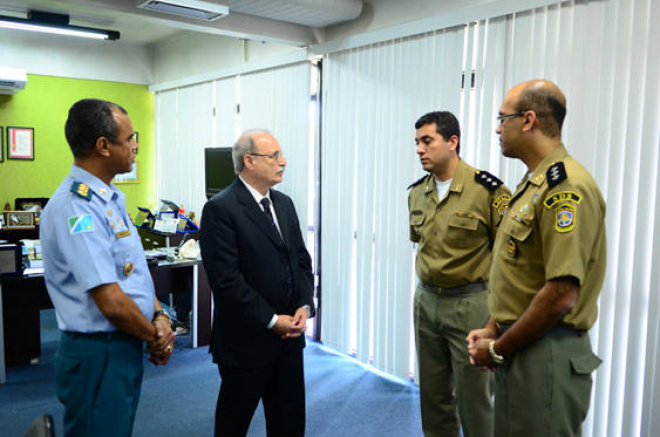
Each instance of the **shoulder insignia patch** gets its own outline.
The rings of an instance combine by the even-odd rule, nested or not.
[[[88,201],[92,199],[92,193],[87,185],[84,184],[79,182],[74,182],[70,190],[71,192]]]
[[[502,181],[493,175],[486,171],[476,171],[475,176],[475,180],[483,185],[491,191],[493,191],[503,185],[503,181]]]
[[[548,186],[551,188],[558,184],[567,178],[566,170],[563,162],[557,162],[550,167],[547,171],[546,176],[548,182]]]
[[[417,185],[418,185],[427,178],[428,175],[426,175],[422,177],[408,186],[407,189],[408,190],[409,190]]]
[[[562,191],[554,194],[550,196],[544,200],[544,204],[546,208],[550,209],[557,204],[561,202],[572,202],[576,204],[579,204],[582,198],[579,194],[571,191]]]

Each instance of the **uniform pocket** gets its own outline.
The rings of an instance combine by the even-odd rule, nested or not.
[[[448,225],[448,234],[447,239],[450,244],[455,247],[471,247],[479,245],[479,236],[477,232],[479,223],[479,220],[475,217],[465,217],[453,215],[449,216]]]
[[[414,210],[416,211],[411,211],[410,216],[410,225],[414,227],[419,226],[421,226],[424,222],[424,216],[422,211],[418,211]]]
[[[576,357],[571,359],[571,366],[573,370],[576,374],[585,375],[589,375],[595,370],[599,367],[602,361],[599,357],[592,353],[578,357]]]

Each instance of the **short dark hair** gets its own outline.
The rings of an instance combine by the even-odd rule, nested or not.
[[[559,137],[567,111],[564,97],[551,87],[537,86],[533,84],[521,90],[516,106],[516,111],[522,111],[533,110],[537,115],[539,129],[546,135],[552,138]]]
[[[118,127],[113,113],[113,109],[117,109],[127,115],[127,110],[114,103],[102,100],[94,99],[84,99],[77,102],[70,108],[65,127],[65,135],[74,157],[79,158],[84,158],[89,156],[92,152],[99,137],[104,137],[114,144],[118,139]]]
[[[434,111],[424,115],[417,120],[415,124],[415,129],[419,129],[423,126],[435,123],[437,133],[441,135],[446,142],[453,136],[457,136],[458,140],[456,150],[457,156],[460,152],[460,125],[458,120],[451,112],[445,111]]]

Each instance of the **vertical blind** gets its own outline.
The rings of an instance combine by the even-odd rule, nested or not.
[[[269,129],[280,142],[288,162],[284,182],[277,188],[291,196],[298,211],[307,211],[308,194],[314,187],[308,161],[309,151],[309,137],[310,63],[298,63],[291,65],[223,78],[195,85],[158,92],[156,96],[156,118],[159,197],[168,199],[200,214],[205,201],[204,147],[230,147],[243,130],[258,128]],[[301,226],[305,227],[306,220],[301,215]]]
[[[423,174],[414,147],[414,121],[427,111],[443,109],[458,115],[463,130],[461,156],[469,163],[497,174],[510,187],[515,187],[526,170],[519,161],[502,158],[495,132],[497,111],[505,92],[520,81],[543,77],[556,82],[568,97],[568,113],[562,137],[570,153],[593,173],[607,201],[608,268],[599,303],[600,317],[591,334],[595,350],[604,362],[595,374],[592,407],[583,429],[586,436],[660,436],[660,416],[652,413],[660,408],[660,293],[660,269],[652,269],[660,261],[660,203],[657,199],[660,140],[660,0],[562,1],[546,7],[327,55],[324,64],[324,125],[322,159],[323,320],[322,337],[325,343],[387,372],[405,377],[414,371],[411,316],[414,285],[414,250],[408,239],[406,186]]]

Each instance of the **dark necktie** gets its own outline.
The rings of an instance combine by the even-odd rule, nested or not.
[[[265,215],[267,216],[268,220],[279,240],[279,241],[283,243],[281,235],[275,223],[270,206],[270,200],[265,196],[260,202],[263,207]]]
[[[293,285],[291,267],[288,260],[288,257],[285,253],[283,259],[286,266],[286,285],[285,290],[287,305],[290,307],[292,303],[293,289]],[[265,215],[267,216],[269,222],[278,238],[278,241],[283,245],[284,243],[281,235],[275,223],[270,206],[270,200],[265,196],[260,202],[263,207]]]

